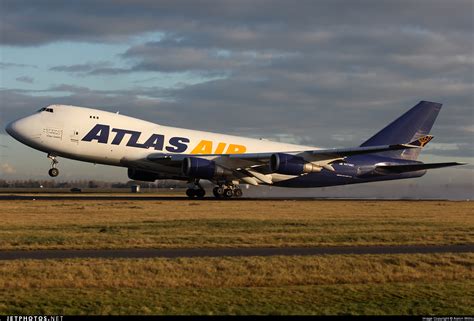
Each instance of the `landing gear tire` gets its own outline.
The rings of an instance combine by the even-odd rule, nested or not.
[[[190,198],[194,198],[196,195],[195,190],[193,189],[187,189],[186,191],[186,195]]]
[[[59,174],[59,170],[56,168],[51,168],[48,172],[49,176],[53,177],[57,177]]]
[[[224,189],[223,188],[218,186],[213,189],[213,193],[216,198],[222,198],[224,193]]]
[[[234,194],[232,189],[225,189],[224,192],[224,197],[227,198],[231,198]]]
[[[190,188],[186,190],[186,194],[189,198],[193,198],[196,197],[200,199],[204,198],[205,194],[205,190],[203,189],[194,189]]]
[[[234,195],[234,197],[238,198],[242,197],[243,193],[241,189],[237,188],[239,189],[235,189],[233,193]]]
[[[222,186],[223,185],[214,187],[213,192],[214,196],[218,199],[223,199],[238,198],[242,197],[242,190],[236,185],[232,185]]]
[[[199,181],[200,180],[196,179],[193,181],[188,182],[188,187],[190,187],[186,190],[186,194],[189,198],[193,198],[196,197],[200,199],[204,198],[205,194],[205,191],[199,183]]]
[[[58,163],[58,161],[54,155],[48,154],[47,156],[50,160],[51,158],[51,168],[48,172],[49,176],[53,177],[57,177],[59,175],[59,171],[56,167]]]
[[[201,199],[204,198],[205,194],[205,190],[203,189],[197,189],[199,190],[195,190],[194,192],[196,196],[196,197]]]

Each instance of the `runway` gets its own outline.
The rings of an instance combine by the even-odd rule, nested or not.
[[[93,194],[84,193],[82,194],[66,194],[44,193],[35,194],[25,193],[27,195],[17,194],[4,194],[0,193],[0,201],[40,200],[45,201],[56,201],[60,200],[65,201],[78,201],[82,200],[95,201],[203,201],[224,201],[221,199],[217,199],[208,195],[203,199],[190,199],[184,195],[162,195],[150,194],[130,195],[126,194],[122,195],[118,194],[110,194],[104,193],[104,195],[91,193]],[[400,201],[402,199],[381,199],[359,198],[342,198],[308,197],[284,197],[280,196],[270,197],[269,196],[254,198],[248,197],[225,199],[226,202],[233,201],[268,201],[272,202],[279,201],[332,201],[336,202],[341,201],[372,201],[376,200],[381,202]],[[448,201],[450,200],[438,199],[422,199],[422,201],[428,202],[441,201]],[[416,202],[421,200],[416,199],[403,199],[404,202]]]
[[[35,260],[54,259],[93,258],[102,258],[106,259],[121,258],[135,259],[140,258],[184,258],[207,257],[241,257],[258,256],[262,257],[271,256],[297,256],[340,255],[388,254],[445,253],[470,253],[474,252],[474,244],[469,244],[465,245],[420,245],[398,246],[355,246],[321,247],[313,247],[259,248],[210,248],[176,249],[108,249],[86,250],[12,250],[0,251],[0,260],[37,259]]]
[[[85,194],[73,194],[67,195],[44,194],[40,194],[36,195],[32,194],[24,195],[14,194],[0,195],[0,201],[36,200],[55,201],[60,200],[77,201],[81,200],[96,201],[102,201],[100,200],[109,201],[164,201],[187,200],[191,200],[185,196],[157,196],[152,194],[148,195],[144,194],[135,196],[126,195],[115,194],[117,195],[101,195],[95,194],[91,195]],[[214,200],[214,198],[206,198],[206,200]]]

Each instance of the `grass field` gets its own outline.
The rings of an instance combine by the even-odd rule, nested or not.
[[[337,255],[298,257],[197,258],[165,259],[115,259],[21,260],[0,262],[0,314],[422,314],[453,315],[474,314],[474,253],[456,254],[377,255]],[[459,244],[474,243],[474,209],[470,202],[419,201],[229,201],[164,200],[122,201],[61,200],[51,201],[0,201],[0,249],[172,247],[218,247],[297,246],[393,244]]]
[[[103,200],[99,201],[87,200],[0,201],[0,212],[2,216],[0,223],[0,249],[102,248],[193,247],[326,246],[339,245],[452,244],[474,243],[474,202],[420,201],[266,201],[251,200],[245,201],[213,201],[171,200],[153,201]]]
[[[474,254],[425,254],[421,255],[372,255],[356,256],[219,258],[112,260],[98,259],[54,261],[13,261],[0,264],[0,285],[3,294],[0,303],[0,314],[248,314],[457,314],[472,314],[474,291]]]

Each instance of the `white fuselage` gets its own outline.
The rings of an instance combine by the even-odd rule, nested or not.
[[[61,105],[52,105],[41,111],[10,124],[7,131],[18,140],[31,147],[53,155],[87,162],[128,167],[130,163],[143,163],[140,167],[147,168],[146,159],[148,155],[157,153],[178,154],[222,154],[302,151],[318,149],[311,146],[304,146],[236,136],[164,126],[116,113],[81,107]]]

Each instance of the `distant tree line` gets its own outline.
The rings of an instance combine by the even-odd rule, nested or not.
[[[181,181],[167,180],[161,180],[154,182],[145,182],[132,180],[125,182],[112,182],[93,180],[75,180],[67,181],[45,180],[34,180],[30,179],[26,180],[8,180],[0,179],[0,188],[71,188],[75,187],[82,188],[129,188],[134,185],[139,185],[144,188],[148,187],[151,188],[176,188],[185,187],[186,183]]]

